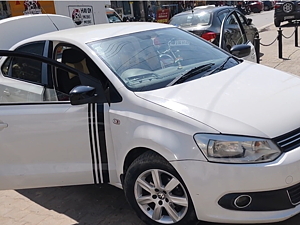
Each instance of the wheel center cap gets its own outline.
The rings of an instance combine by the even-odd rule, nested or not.
[[[164,193],[158,193],[158,198],[162,200],[166,199],[165,198],[165,197]]]

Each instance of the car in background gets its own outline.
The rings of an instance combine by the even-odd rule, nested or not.
[[[275,1],[263,1],[264,7],[264,11],[268,11],[274,9]]]
[[[122,22],[122,20],[118,13],[112,8],[105,8],[106,12],[106,13],[108,20],[109,23],[113,23]]]
[[[252,12],[257,13],[259,13],[264,10],[264,3],[261,1],[247,1],[247,3],[249,6]]]
[[[7,32],[0,32],[0,49],[8,49],[18,42],[27,38],[49,32],[71,28],[75,28],[75,25],[71,17],[61,15],[51,14],[31,14],[29,15],[24,15],[11,17],[0,20],[0,26],[2,31],[7,31]],[[10,35],[6,35],[8,31]]]
[[[244,44],[248,42],[254,43],[255,37],[258,37],[258,30],[252,23],[252,19],[248,18],[248,20],[237,8],[229,6],[216,7],[212,6],[205,6],[203,7],[197,7],[192,10],[187,11],[177,14],[170,19],[169,23],[187,31],[191,32],[200,37],[204,39],[213,43],[218,46],[220,45],[220,36],[222,23],[224,19],[229,13],[234,12],[231,17],[226,20],[224,24],[225,30],[224,39],[221,41],[224,42],[223,49],[230,52],[231,47],[237,44]]]
[[[291,22],[291,21],[300,19],[300,1],[277,1],[274,7],[275,8],[274,15],[274,25],[277,27],[279,27],[282,22],[287,21]]]

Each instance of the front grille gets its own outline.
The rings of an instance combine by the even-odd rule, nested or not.
[[[291,202],[293,205],[296,205],[300,203],[300,184],[297,184],[287,189],[288,194]]]
[[[300,128],[297,129],[283,135],[277,137],[273,139],[281,149],[285,152],[292,150],[300,146]]]

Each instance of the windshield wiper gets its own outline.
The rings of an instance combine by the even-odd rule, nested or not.
[[[224,70],[223,69],[226,64],[230,59],[234,59],[238,61],[238,59],[236,57],[232,56],[228,56],[222,64],[207,74],[206,73],[206,77],[208,75],[210,75],[218,71]]]
[[[211,68],[214,64],[215,63],[209,63],[207,64],[201,65],[190,70],[188,72],[177,77],[168,84],[167,86],[173,86],[171,85],[182,83],[189,78],[199,74],[202,72],[206,71]]]

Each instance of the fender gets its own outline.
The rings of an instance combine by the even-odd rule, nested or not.
[[[193,136],[195,133],[200,131],[200,129],[197,130],[190,125],[180,121],[174,122],[176,121],[164,121],[161,125],[148,123],[144,122],[135,127],[133,130],[128,130],[122,136],[122,129],[112,129],[113,136],[117,135],[122,138],[118,140],[114,140],[114,146],[116,158],[120,163],[116,163],[117,174],[119,175],[123,173],[123,168],[126,157],[133,149],[143,148],[153,150],[169,161],[184,160],[197,160],[206,161],[206,159],[194,141]],[[170,119],[175,120],[171,116]],[[188,128],[190,131],[186,132]]]

